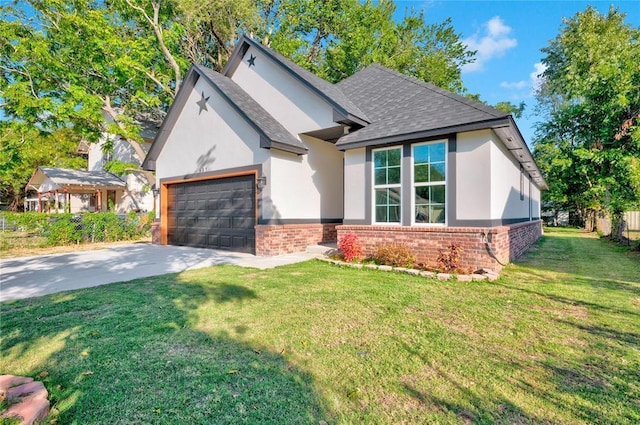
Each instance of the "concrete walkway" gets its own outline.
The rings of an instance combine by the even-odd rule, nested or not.
[[[273,257],[258,257],[248,254],[216,250],[185,247],[152,245],[148,243],[133,243],[135,244],[116,245],[104,249],[58,254],[0,260],[0,302],[43,295],[146,277],[178,272],[221,264],[227,264],[264,269],[305,261],[322,255],[321,250]]]

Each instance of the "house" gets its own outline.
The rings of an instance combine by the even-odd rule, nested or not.
[[[27,188],[35,189],[37,193],[35,204],[26,208],[32,210],[51,213],[68,212],[94,212],[107,209],[106,206],[110,203],[115,204],[118,194],[123,192],[125,188],[125,182],[114,175],[106,172],[93,172],[60,168],[38,167],[28,183]],[[34,202],[32,199],[25,202]]]
[[[51,212],[83,212],[114,211],[120,213],[126,213],[130,211],[151,211],[154,207],[154,198],[151,186],[140,172],[127,173],[121,176],[117,176],[105,170],[105,165],[113,159],[130,164],[141,164],[130,144],[118,136],[107,134],[96,143],[79,142],[78,153],[87,157],[88,170],[73,170],[61,168],[37,167],[27,186],[27,190],[34,190],[36,195],[25,200],[25,210]],[[141,121],[137,122],[141,126],[142,148],[144,152],[148,151],[158,127],[153,121]]]
[[[521,254],[541,236],[540,194],[547,186],[511,115],[375,64],[334,85],[329,83],[247,37],[242,37],[222,74],[193,64],[149,151],[142,167],[155,171],[160,194],[158,243],[218,248],[269,255],[300,251],[309,245],[338,239],[348,233],[355,233],[369,255],[381,244],[405,244],[413,250],[420,262],[435,263],[439,250],[456,243],[464,248],[462,266],[496,268]]]

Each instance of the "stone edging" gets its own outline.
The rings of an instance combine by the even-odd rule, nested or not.
[[[495,281],[499,276],[498,274],[492,271],[486,271],[482,274],[475,273],[473,274],[459,274],[439,273],[399,267],[394,267],[386,265],[352,263],[326,258],[319,258],[319,260],[339,266],[361,269],[366,269],[386,271],[390,271],[440,280],[446,281],[454,278],[458,281],[466,282],[487,280],[490,281]]]
[[[28,377],[9,375],[0,375],[0,400],[6,400],[10,403],[7,410],[1,413],[2,419],[14,418],[18,420],[20,425],[31,425],[37,422],[43,421],[48,416],[50,404],[48,400],[48,393],[43,384]]]

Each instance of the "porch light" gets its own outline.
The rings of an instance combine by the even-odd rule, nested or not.
[[[257,184],[258,190],[263,190],[267,183],[267,179],[266,175],[261,177],[257,179]]]

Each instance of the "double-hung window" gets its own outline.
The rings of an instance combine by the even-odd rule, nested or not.
[[[394,147],[375,150],[372,152],[373,156],[374,174],[374,214],[376,223],[400,223],[401,219],[401,201],[402,151],[402,147]]]
[[[414,220],[415,224],[445,224],[446,212],[446,150],[447,145],[445,141],[440,141],[412,145],[413,168]]]

